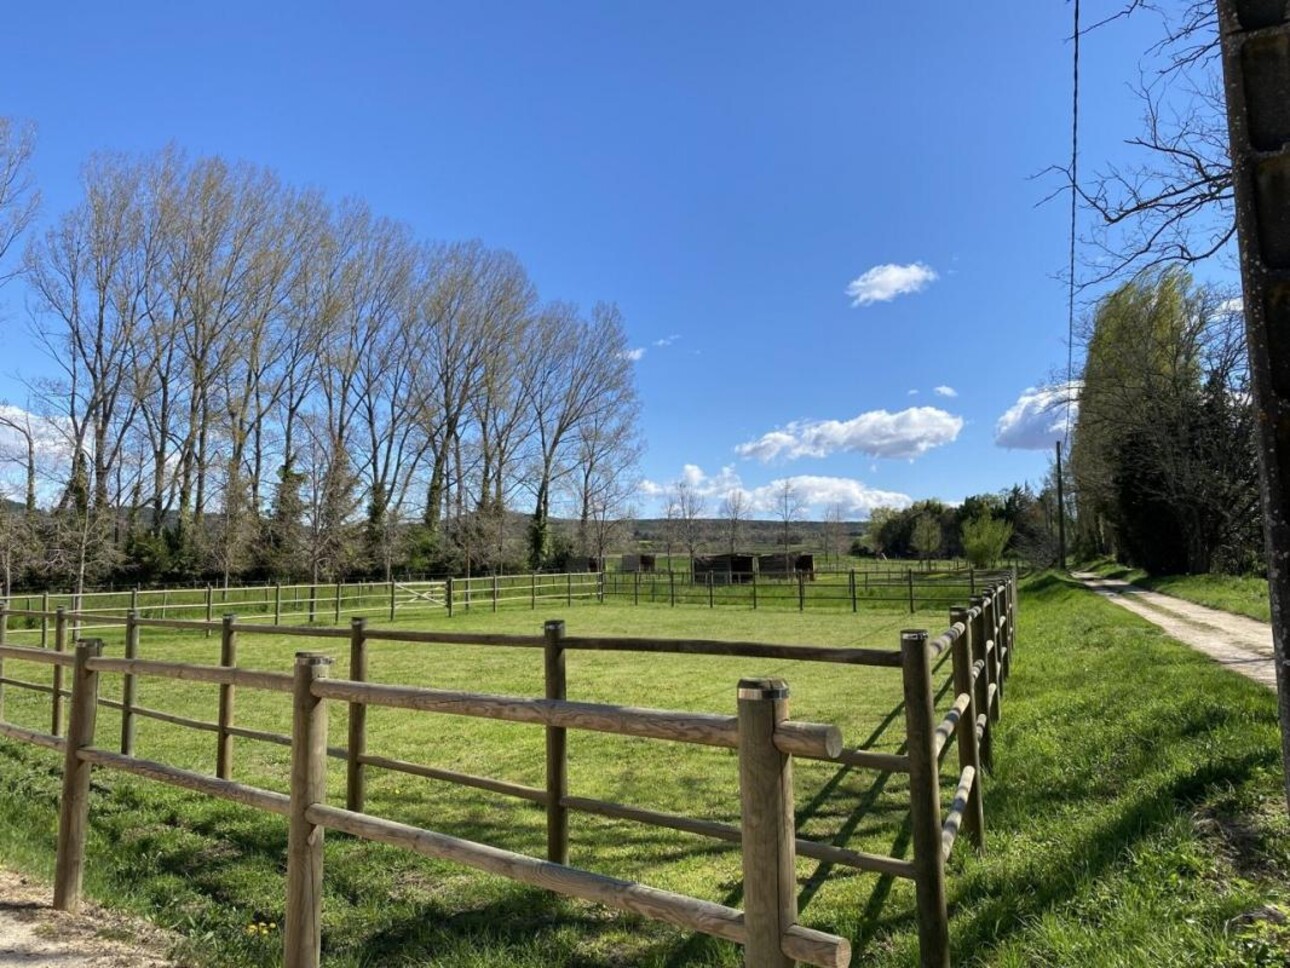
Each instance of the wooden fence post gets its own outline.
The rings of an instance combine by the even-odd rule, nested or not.
[[[530,572],[530,598],[531,610],[535,610],[536,605],[537,591],[536,593],[537,583],[536,572]]]
[[[639,605],[640,570],[633,573],[633,606]]]
[[[572,573],[566,573],[566,588],[567,606],[572,607]]]
[[[205,603],[205,621],[209,624],[205,631],[205,637],[209,638],[211,634],[210,624],[213,623],[213,586],[208,582],[206,586]]]
[[[290,798],[287,868],[287,892],[284,931],[284,968],[316,968],[320,965],[324,828],[310,823],[306,815],[309,808],[326,800],[327,705],[312,693],[313,683],[318,679],[327,677],[332,658],[318,653],[301,652],[296,654],[293,696],[293,725],[291,753]]]
[[[567,737],[565,727],[546,726],[546,772],[548,860],[565,866],[568,862],[568,823],[567,810],[562,801],[568,794],[567,773]],[[565,635],[565,622],[561,620],[549,620],[544,625],[545,644],[544,655],[545,695],[547,699],[564,700],[566,696],[566,674],[565,651],[561,641]]]
[[[389,621],[394,623],[396,615],[396,583],[393,581],[389,581]],[[451,615],[451,608],[448,613]]]
[[[758,609],[758,594],[757,577],[758,573],[755,569],[752,574],[752,607],[754,611]]]
[[[310,585],[309,590],[308,607],[307,611],[308,617],[308,624],[312,625],[316,622],[317,599],[317,583]]]
[[[708,572],[707,578],[709,605],[710,609],[714,608],[714,588],[713,575]]]
[[[367,707],[365,703],[350,703],[348,709],[348,746],[346,792],[347,809],[356,812],[362,812],[365,804],[365,764],[363,760],[366,750],[366,718]],[[354,616],[351,620],[350,656],[349,678],[353,681],[366,682],[367,675],[366,618]]]
[[[50,597],[48,592],[42,592],[41,613],[40,649],[48,648],[48,638],[49,622],[48,618],[50,611]]]
[[[281,582],[275,582],[274,587],[273,610],[273,624],[276,626],[280,624],[281,618]]]
[[[454,609],[453,580],[452,576],[447,576],[445,584],[445,598],[448,617],[452,618]]]
[[[217,757],[216,776],[221,779],[231,779],[232,773],[233,745],[233,735],[227,730],[233,723],[235,696],[235,686],[231,683],[224,683],[219,685],[219,695],[217,733]],[[236,651],[237,645],[236,632],[232,629],[237,617],[232,614],[226,614],[222,621],[220,665],[229,668],[236,667]]]
[[[605,573],[603,569],[604,565],[604,560],[602,557],[601,562],[601,570],[597,574],[597,589],[598,603],[603,605],[605,596]],[[617,580],[615,577],[615,589],[616,591]]]
[[[341,621],[342,604],[343,586],[342,582],[338,580],[335,585],[335,597],[334,624],[339,625]]]
[[[797,895],[795,873],[795,825],[791,758],[776,748],[773,737],[778,724],[787,718],[789,689],[781,679],[740,679],[738,686],[738,752],[745,923],[746,933],[744,961],[745,968],[791,968],[795,962],[781,951],[782,934],[797,922]]]
[[[949,968],[949,942],[942,839],[938,760],[935,749],[935,717],[928,633],[924,630],[907,630],[901,632],[901,645],[907,741],[910,771],[911,821],[919,931],[920,965],[924,968]]]
[[[492,612],[496,613],[498,608],[499,586],[497,573],[492,574]]]
[[[974,568],[969,568],[969,584],[970,588],[969,593],[970,597],[976,595],[975,580],[975,572]]]
[[[858,609],[856,579],[856,572],[852,568],[849,573],[849,588],[852,610],[855,614]]]
[[[8,605],[7,601],[0,601],[0,646],[6,645],[7,636],[8,612]],[[4,683],[0,680],[0,721],[4,720]],[[0,656],[0,678],[3,678],[3,656]]]
[[[122,707],[121,714],[121,737],[120,750],[123,755],[132,756],[134,752],[135,736],[135,707],[137,691],[136,675],[127,672],[123,677]],[[126,659],[135,659],[138,655],[139,634],[138,613],[132,609],[126,613],[124,653]]]
[[[908,604],[909,614],[913,615],[915,611],[914,584],[913,571],[912,567],[907,569],[908,595]]]
[[[52,721],[52,733],[57,736],[63,734],[63,668],[60,664],[53,668]],[[67,651],[67,621],[66,608],[58,605],[55,615],[55,633],[54,650],[61,653]]]
[[[976,731],[976,693],[972,681],[972,653],[971,642],[973,626],[968,607],[956,606],[950,609],[950,624],[962,624],[965,630],[955,641],[952,648],[954,690],[956,697],[965,693],[969,695],[969,701],[956,729],[960,771],[970,766],[975,770],[975,779],[964,811],[964,829],[973,844],[979,849],[984,848],[984,815],[982,791],[983,774],[978,737]]]
[[[805,573],[799,570],[797,574],[798,582],[798,590],[799,612],[804,611],[805,599]]]
[[[980,754],[983,765],[992,772],[993,767],[991,719],[989,713],[989,699],[990,665],[986,653],[986,631],[984,615],[984,596],[976,596],[970,599],[970,604],[974,612],[972,637],[971,642],[973,663],[982,662],[982,671],[978,678],[975,699],[977,714],[977,722],[981,724]]]
[[[669,572],[670,603],[671,607],[675,607],[676,602],[675,589],[675,573],[671,570],[669,561]]]
[[[140,590],[137,584],[130,592],[131,595],[130,608],[137,612],[139,609],[139,598]],[[46,592],[44,610],[48,612],[48,596]]]
[[[91,765],[79,757],[80,750],[93,744],[98,702],[98,673],[86,667],[88,660],[102,654],[103,642],[99,639],[87,639],[77,643],[72,685],[72,700],[68,733],[66,740],[57,845],[54,896],[54,909],[75,913],[80,907],[84,862],[84,852],[88,823]]]

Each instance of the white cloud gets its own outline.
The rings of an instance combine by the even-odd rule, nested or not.
[[[629,348],[620,354],[622,358],[634,362],[638,362],[643,358],[647,351],[645,347]]]
[[[937,279],[938,275],[932,268],[921,262],[917,262],[906,265],[884,264],[870,268],[847,285],[846,293],[852,300],[853,307],[870,305],[874,303],[890,301],[898,296],[918,292]]]
[[[953,387],[946,385],[941,385],[934,388],[934,392],[936,395],[948,398],[954,398],[958,396],[958,392]]]
[[[655,347],[662,348],[666,348],[682,338],[680,334],[671,334],[669,336],[655,340],[653,344]]]
[[[894,413],[884,410],[868,411],[848,420],[797,421],[765,434],[756,440],[738,445],[735,449],[740,456],[768,462],[780,457],[791,460],[801,457],[824,457],[836,452],[859,452],[873,457],[896,458],[913,458],[956,439],[964,423],[962,418],[933,407],[913,407]]]
[[[911,389],[907,391],[907,396],[915,396],[919,395],[920,390],[916,389]]]
[[[997,420],[995,430],[995,445],[1009,449],[1036,450],[1052,449],[1054,441],[1065,438],[1067,426],[1067,403],[1070,402],[1070,419],[1073,425],[1078,413],[1078,396],[1081,385],[1080,381],[1072,381],[1068,384],[1025,388],[1015,403]]]
[[[830,476],[800,475],[777,479],[769,483],[749,488],[745,486],[733,466],[724,466],[717,474],[707,475],[697,464],[685,464],[678,479],[688,484],[695,493],[706,500],[705,516],[714,517],[719,516],[719,502],[733,491],[741,492],[754,515],[773,518],[777,500],[786,481],[792,484],[799,499],[806,505],[808,516],[820,518],[829,505],[840,504],[851,517],[865,517],[876,507],[909,507],[913,499],[907,494],[873,488],[856,479]],[[648,480],[642,483],[641,490],[646,497],[662,498],[671,487]]]

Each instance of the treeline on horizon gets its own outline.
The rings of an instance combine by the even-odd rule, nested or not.
[[[475,242],[424,241],[405,224],[375,215],[361,199],[330,203],[317,192],[288,186],[269,170],[169,149],[147,157],[96,156],[85,166],[83,199],[27,238],[17,276],[49,371],[28,383],[30,398],[0,408],[13,452],[3,455],[22,488],[16,509],[0,510],[0,545],[5,583],[72,586],[124,581],[383,578],[397,572],[549,567],[573,551],[602,555],[614,528],[629,513],[640,449],[637,396],[621,313],[609,302],[585,310],[569,302],[543,300],[516,255]],[[572,534],[552,532],[556,513],[576,521]]]

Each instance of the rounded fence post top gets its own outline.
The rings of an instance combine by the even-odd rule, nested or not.
[[[741,678],[738,683],[737,696],[739,700],[770,700],[787,699],[789,695],[789,687],[785,680],[778,678]]]
[[[83,638],[76,640],[75,647],[77,652],[83,652],[96,657],[102,653],[105,644],[101,638]]]
[[[360,616],[351,617],[351,626],[357,628],[365,627],[367,623],[367,618]]]
[[[563,631],[565,627],[565,620],[561,619],[549,619],[544,622],[544,630],[550,631],[554,630]]]
[[[906,629],[901,631],[900,636],[902,642],[909,641],[916,641],[920,640],[925,641],[929,638],[929,632],[925,629]]]
[[[968,605],[955,605],[950,608],[951,621],[954,621],[956,616],[963,619],[966,619],[970,610]]]
[[[302,651],[295,654],[295,664],[298,666],[323,666],[332,664],[333,659],[330,655],[320,652]]]

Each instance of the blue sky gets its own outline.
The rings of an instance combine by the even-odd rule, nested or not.
[[[1048,452],[996,446],[996,421],[1066,361],[1066,203],[1035,206],[1054,184],[1030,177],[1069,152],[1070,4],[656,3],[285,4],[29,4],[8,8],[0,112],[40,126],[36,170],[47,220],[76,202],[79,166],[96,149],[149,152],[173,141],[193,154],[218,153],[273,168],[288,182],[319,187],[334,199],[355,194],[429,238],[478,238],[519,255],[546,298],[618,301],[635,347],[646,443],[642,474],[657,486],[685,475],[711,489],[737,480],[750,490],[799,476],[812,497],[878,502],[871,492],[952,500],[1043,476]],[[1144,19],[1096,33],[1084,46],[1084,164],[1117,157],[1135,128],[1139,108],[1126,86],[1156,24]],[[21,286],[0,292],[0,399],[22,402],[21,381],[47,369],[25,336]],[[856,307],[847,285],[884,265],[862,292],[883,294],[922,281],[921,289]],[[1115,4],[1085,4],[1094,18]]]

